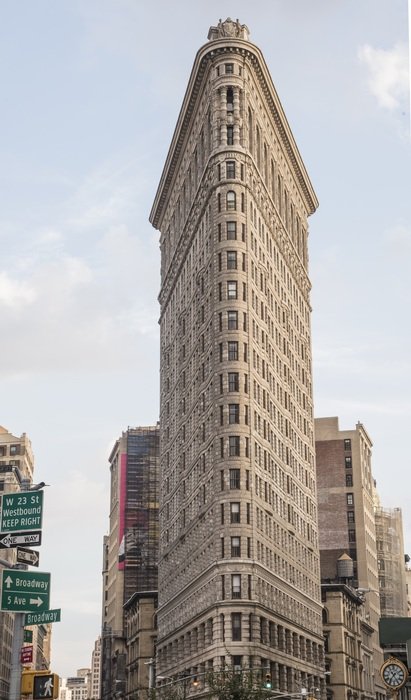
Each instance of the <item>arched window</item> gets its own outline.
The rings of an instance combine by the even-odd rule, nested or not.
[[[234,191],[228,191],[226,197],[226,209],[230,211],[236,210],[236,195]]]

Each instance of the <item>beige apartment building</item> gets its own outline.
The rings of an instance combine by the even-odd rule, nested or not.
[[[316,468],[317,473],[319,534],[321,567],[321,579],[323,584],[341,582],[347,583],[362,599],[362,648],[361,673],[358,678],[365,698],[381,698],[385,696],[385,688],[380,677],[380,668],[383,662],[383,654],[379,645],[378,628],[380,612],[379,585],[376,534],[374,510],[375,486],[371,468],[372,442],[365,428],[361,423],[357,423],[354,430],[340,430],[337,417],[315,419]],[[333,687],[336,677],[341,677],[342,673],[338,668],[339,655],[330,669],[330,686],[337,700],[347,697],[341,688]],[[352,560],[352,573],[342,579],[339,570],[339,563],[344,555]],[[372,666],[371,685],[368,670],[370,662]],[[326,664],[331,659],[326,654]]]
[[[312,685],[324,692],[323,657],[313,424],[310,314],[310,282],[308,274],[308,220],[318,202],[260,49],[250,42],[246,25],[228,19],[209,29],[208,42],[198,50],[150,216],[151,224],[161,232],[161,483],[157,676],[197,678],[196,686],[185,687],[186,692],[202,694],[207,671],[217,673],[228,664],[241,671],[255,670],[255,677],[271,676],[272,687],[292,694]]]

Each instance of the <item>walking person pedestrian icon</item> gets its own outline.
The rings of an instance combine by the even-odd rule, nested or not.
[[[53,676],[50,676],[44,684],[44,690],[43,697],[52,697],[53,695],[52,691],[53,689]]]
[[[34,675],[33,694],[33,700],[40,700],[43,698],[48,698],[50,699],[57,698],[59,693],[59,678],[57,674],[50,673],[48,674]]]

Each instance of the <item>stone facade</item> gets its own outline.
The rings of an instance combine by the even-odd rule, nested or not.
[[[372,636],[374,631],[365,617],[363,597],[357,594],[353,588],[342,583],[322,584],[322,598],[324,603],[323,620],[327,681],[327,700],[352,700],[373,696],[373,665]]]
[[[157,635],[157,617],[158,597],[157,592],[137,593],[129,599],[125,605],[125,619],[127,658],[126,675],[126,698],[133,698],[142,697],[144,694],[138,695],[143,691],[148,691],[153,685],[155,646]]]
[[[295,692],[310,678],[323,685],[323,663],[311,373],[310,311],[307,244],[308,220],[318,203],[260,50],[248,41],[248,28],[229,19],[210,29],[209,42],[198,51],[152,210],[150,220],[161,233],[161,464],[158,674],[166,676],[198,676],[198,693],[207,670],[230,664],[240,668],[259,668],[272,674],[273,688]]]

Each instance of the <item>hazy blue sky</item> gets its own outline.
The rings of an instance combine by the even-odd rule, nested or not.
[[[410,137],[407,0],[180,0],[18,0],[4,0],[0,14],[1,148],[0,171],[0,390],[1,402],[0,423],[17,435],[25,431],[31,437],[36,458],[36,479],[48,482],[40,569],[52,572],[52,608],[62,607],[62,621],[53,626],[53,670],[65,676],[90,663],[92,647],[100,629],[102,538],[108,526],[108,454],[116,438],[129,426],[152,424],[158,419],[158,315],[159,265],[158,234],[147,221],[196,50],[206,41],[209,27],[228,15],[248,25],[252,39],[262,50],[321,205],[311,220],[310,235],[316,416],[340,415],[340,428],[351,429],[359,419],[374,441],[373,469],[384,507],[402,507],[411,552],[410,452],[408,442],[411,419],[411,333],[410,329],[411,257]]]

